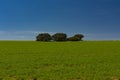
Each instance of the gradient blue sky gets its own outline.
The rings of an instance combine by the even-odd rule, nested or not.
[[[34,40],[36,35],[39,33],[43,32],[47,32],[51,34],[53,34],[57,32],[63,32],[68,34],[68,36],[71,36],[75,34],[76,33],[81,33],[85,35],[85,40],[120,40],[120,0],[0,0],[0,39],[3,40]]]

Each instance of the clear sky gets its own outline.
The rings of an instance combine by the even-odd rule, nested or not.
[[[51,34],[53,34],[57,32],[61,32],[66,33],[70,36],[74,35],[76,33],[80,33],[85,35],[85,40],[120,40],[120,0],[0,0],[0,39],[3,40],[5,39],[10,40],[34,40],[36,35],[39,33],[43,32],[47,32]]]

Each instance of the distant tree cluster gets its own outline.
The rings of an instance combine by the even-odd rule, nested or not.
[[[52,38],[50,34],[46,33],[42,33],[40,34],[36,37],[36,41],[48,41],[52,40]]]
[[[36,36],[36,41],[46,41],[44,42],[51,41],[82,41],[82,38],[84,38],[84,35],[82,34],[75,34],[74,36],[70,37],[67,38],[67,34],[63,33],[57,33],[51,36],[49,33],[41,33]]]

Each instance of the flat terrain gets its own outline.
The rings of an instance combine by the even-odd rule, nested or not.
[[[45,42],[25,41],[0,41],[0,80],[120,80],[120,41],[92,41],[74,42]]]

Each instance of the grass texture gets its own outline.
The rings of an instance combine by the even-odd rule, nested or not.
[[[120,41],[92,41],[74,42],[45,42],[25,41],[0,41],[0,80],[120,80]]]

